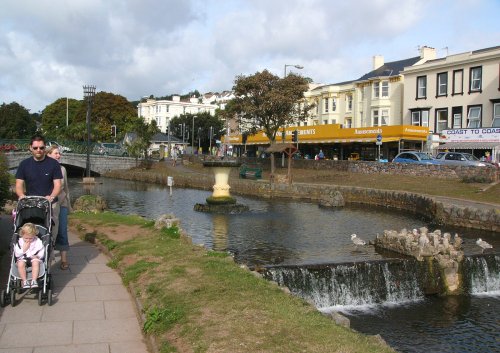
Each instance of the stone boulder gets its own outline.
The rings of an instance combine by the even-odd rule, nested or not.
[[[345,205],[345,201],[342,195],[339,191],[334,191],[327,193],[320,196],[319,205],[322,207],[332,208],[333,207],[344,207]]]
[[[155,229],[161,229],[165,227],[168,228],[175,226],[180,227],[180,220],[177,218],[172,214],[164,214],[159,216],[156,220],[154,225]]]
[[[107,208],[107,204],[104,198],[100,196],[96,195],[83,195],[77,199],[74,203],[73,208],[74,211],[79,211],[95,213],[103,212]]]

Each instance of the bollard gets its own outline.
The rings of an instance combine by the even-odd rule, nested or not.
[[[172,186],[174,185],[174,181],[172,176],[168,176],[167,179],[167,186],[169,186],[170,194],[171,196],[172,194]]]

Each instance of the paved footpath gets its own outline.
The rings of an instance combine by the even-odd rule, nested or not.
[[[65,271],[59,269],[58,251],[52,269],[54,285],[53,306],[44,305],[40,307],[34,295],[22,299],[18,294],[18,304],[14,307],[9,306],[0,309],[0,353],[143,353],[147,353],[148,349],[142,334],[134,300],[123,284],[118,274],[105,264],[110,260],[93,245],[79,240],[76,236],[70,235],[71,248],[69,256],[70,269]],[[7,218],[1,217],[0,235],[3,240],[9,234],[6,229]],[[0,288],[6,288],[5,273],[1,278]],[[0,272],[8,271],[3,261]]]

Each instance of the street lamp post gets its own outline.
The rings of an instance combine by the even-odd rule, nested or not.
[[[86,172],[87,178],[90,178],[91,173],[90,164],[90,123],[92,107],[95,94],[96,87],[93,85],[87,85],[83,86],[84,97],[87,103],[86,123],[87,129],[87,151],[86,168]]]
[[[304,67],[300,65],[290,64],[285,64],[284,67],[284,77],[286,77],[287,73],[287,67],[293,67],[297,69],[303,69]]]
[[[286,78],[287,74],[287,67],[293,67],[300,70],[304,68],[302,65],[294,64],[285,64],[284,67],[284,78]],[[285,156],[283,152],[282,154],[282,167],[284,167],[285,161]],[[283,126],[283,131],[285,131],[285,126]],[[283,139],[283,144],[285,141],[283,137]]]
[[[201,127],[198,127],[198,151],[200,150],[201,146]]]
[[[194,128],[194,120],[196,116],[194,114],[192,117],[192,148],[191,153],[194,154],[194,139],[195,135]]]

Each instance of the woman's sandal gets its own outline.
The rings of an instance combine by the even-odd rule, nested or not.
[[[69,264],[66,262],[61,262],[60,268],[62,269],[60,270],[67,270],[69,268]]]

